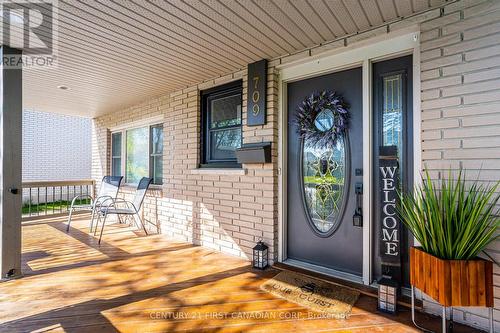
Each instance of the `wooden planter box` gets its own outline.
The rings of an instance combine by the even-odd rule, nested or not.
[[[493,307],[493,263],[489,261],[481,259],[467,260],[446,260],[435,257],[417,248],[412,247],[410,250],[410,280],[411,284],[440,303],[442,306],[478,306]]]

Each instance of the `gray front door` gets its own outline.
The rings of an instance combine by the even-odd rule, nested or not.
[[[293,259],[360,276],[362,275],[362,227],[353,225],[353,215],[361,200],[356,200],[355,185],[362,185],[362,154],[363,150],[362,129],[362,68],[356,68],[288,84],[288,126],[287,149],[288,154],[287,169],[287,258]],[[297,133],[296,117],[298,107],[307,96],[324,90],[335,91],[341,95],[349,106],[350,118],[348,131],[333,149],[309,149]]]

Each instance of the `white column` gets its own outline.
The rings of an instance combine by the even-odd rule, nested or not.
[[[5,68],[3,58],[10,55],[21,55],[21,51],[4,46],[0,46],[0,53],[2,61],[0,63],[0,275],[1,279],[15,278],[21,276],[21,204],[22,158],[22,69]]]

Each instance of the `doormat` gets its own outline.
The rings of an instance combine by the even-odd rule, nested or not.
[[[297,273],[288,271],[283,271],[278,274],[261,285],[261,289],[274,295],[318,312],[325,313],[333,318],[342,319],[348,318],[352,310],[353,305],[357,300],[360,294],[359,292],[339,285],[329,283]]]

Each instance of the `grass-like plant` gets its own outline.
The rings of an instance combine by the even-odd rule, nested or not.
[[[420,243],[423,251],[440,258],[445,259],[465,260],[474,258],[491,242],[500,236],[497,229],[500,225],[499,210],[496,205],[500,202],[500,194],[495,192],[499,187],[500,181],[491,186],[485,186],[476,180],[467,185],[463,171],[459,172],[458,178],[454,178],[449,171],[448,179],[444,179],[439,182],[432,182],[427,170],[422,180],[422,185],[415,188],[415,193],[399,193],[399,204],[396,209],[401,220],[413,234]]]

